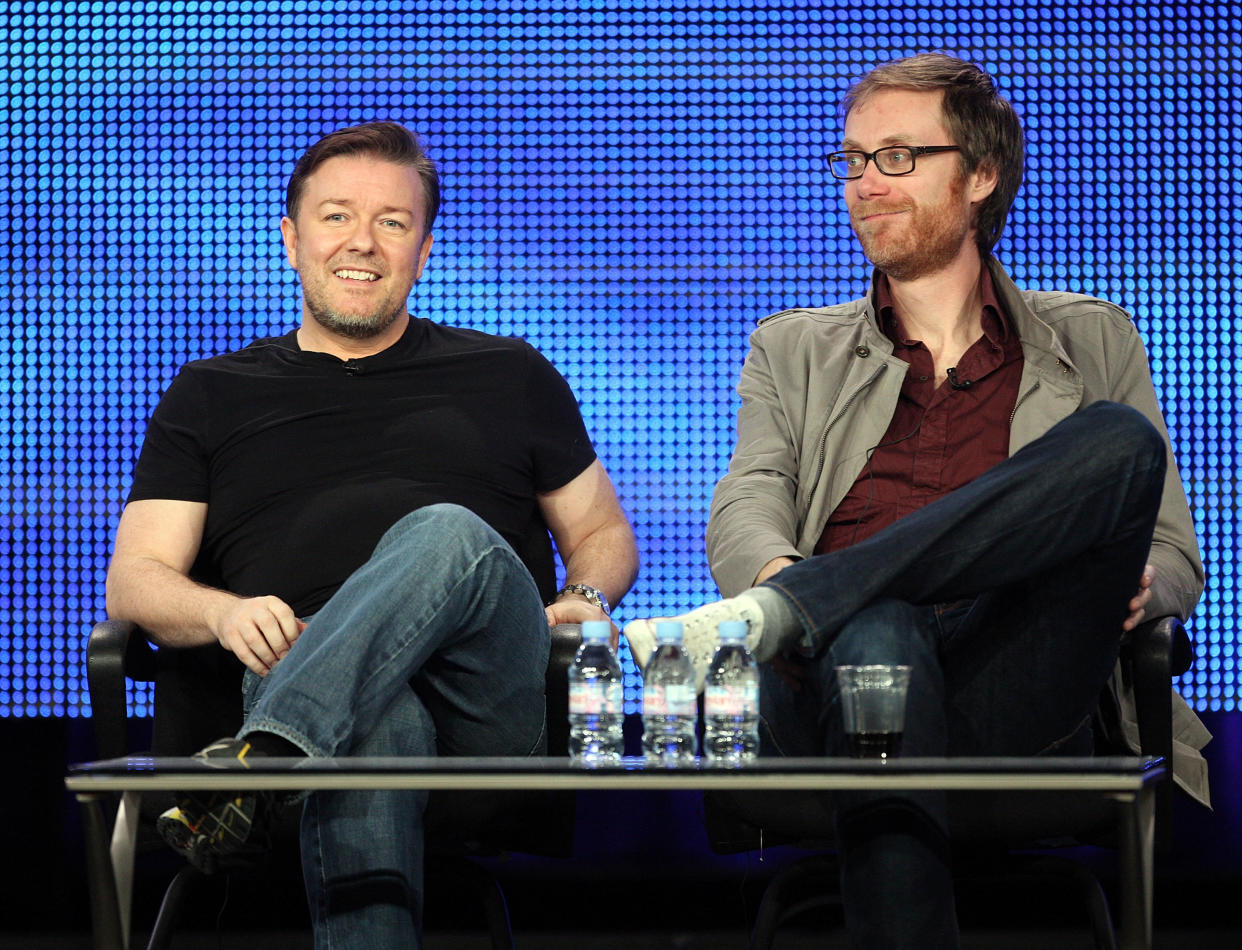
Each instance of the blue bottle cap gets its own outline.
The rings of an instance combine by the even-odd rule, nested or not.
[[[748,622],[743,620],[721,621],[718,627],[718,636],[721,641],[744,641],[748,632]]]
[[[581,623],[581,635],[583,641],[598,641],[602,640],[606,641],[610,638],[612,629],[611,624],[607,621],[594,620]]]
[[[656,637],[658,642],[664,642],[681,643],[683,636],[683,624],[679,621],[672,621],[667,620],[657,622],[655,626]]]

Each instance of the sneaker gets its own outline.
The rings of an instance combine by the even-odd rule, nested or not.
[[[167,843],[200,870],[210,873],[216,869],[220,857],[261,846],[258,840],[264,838],[272,800],[271,792],[211,791],[182,793],[177,804],[160,815],[157,821],[157,830]],[[225,738],[209,745],[193,756],[210,766],[226,768],[238,765],[248,769],[247,756],[254,754],[250,743],[243,739]]]
[[[762,636],[764,617],[759,605],[751,596],[742,595],[708,604],[676,617],[635,620],[625,626],[624,633],[636,665],[643,671],[656,647],[656,624],[662,620],[674,620],[683,624],[683,645],[695,668],[697,691],[703,691],[706,674],[719,644],[718,626],[722,621],[741,620],[748,622],[747,647],[754,652]]]

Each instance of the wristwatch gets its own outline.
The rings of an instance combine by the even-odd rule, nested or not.
[[[557,592],[556,597],[569,593],[579,595],[602,610],[606,615],[610,613],[610,607],[606,598],[602,592],[596,588],[583,584],[575,583],[566,585]]]

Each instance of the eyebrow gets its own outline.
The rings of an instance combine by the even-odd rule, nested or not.
[[[920,137],[902,133],[904,134],[893,134],[881,139],[881,144],[877,147],[884,147],[892,145],[908,145],[912,142]],[[861,144],[847,137],[842,140],[842,149],[863,150]]]
[[[355,204],[351,199],[345,198],[324,198],[317,205],[321,208],[327,205],[341,205],[347,207],[351,207]],[[378,213],[382,214],[399,213],[406,214],[413,217],[415,212],[409,209],[398,206],[385,206],[379,209]]]

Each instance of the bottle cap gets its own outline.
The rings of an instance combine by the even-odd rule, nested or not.
[[[743,620],[730,620],[721,622],[718,627],[718,633],[720,641],[744,641],[748,632],[748,622]]]
[[[667,620],[657,622],[655,626],[656,638],[658,642],[664,642],[681,643],[683,636],[683,624],[679,621],[674,621]]]
[[[581,627],[581,635],[583,641],[598,641],[602,640],[606,641],[611,637],[612,626],[608,621],[596,620],[582,622]]]

